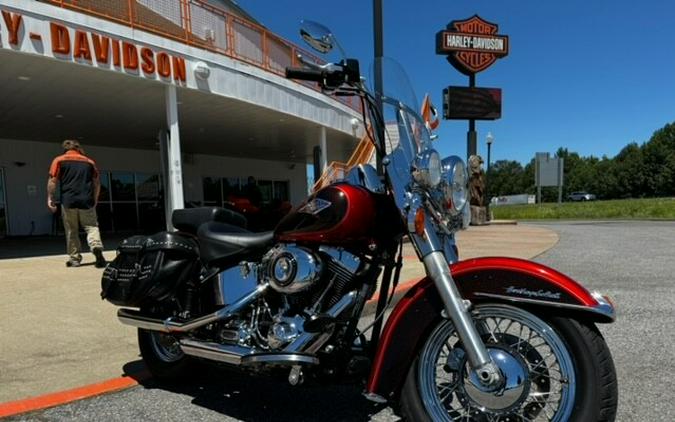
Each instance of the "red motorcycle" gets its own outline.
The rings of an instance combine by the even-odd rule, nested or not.
[[[374,93],[363,85],[357,60],[345,59],[337,63],[286,69],[288,78],[315,82],[335,95],[352,95],[361,99],[365,118],[374,128],[371,136],[384,165],[382,175],[367,164],[352,169],[345,180],[320,190],[283,218],[273,232],[254,233],[245,230],[245,219],[219,207],[176,210],[172,219],[176,231],[127,238],[120,246],[118,256],[104,271],[101,296],[122,307],[117,314],[122,323],[138,327],[138,340],[144,362],[155,377],[163,380],[189,374],[196,360],[219,362],[254,373],[285,374],[293,386],[310,377],[324,382],[352,380],[365,382],[365,397],[376,402],[391,402],[408,420],[549,421],[585,421],[614,420],[617,403],[617,380],[610,352],[595,324],[613,322],[615,315],[611,301],[559,272],[533,262],[507,258],[482,258],[459,262],[454,234],[468,225],[466,164],[457,156],[441,159],[419,114],[415,97],[401,68],[390,60],[380,60],[386,91]],[[428,274],[398,302],[382,328],[386,309],[399,278],[402,262],[402,240],[408,236]],[[322,26],[307,22],[300,32],[312,47],[325,52],[333,48],[334,36]],[[359,325],[366,304],[379,291],[373,322],[366,328]]]

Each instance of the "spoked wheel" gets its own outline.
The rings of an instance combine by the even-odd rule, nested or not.
[[[570,319],[554,318],[546,321],[524,310],[506,305],[491,304],[477,306],[474,312],[474,320],[491,356],[504,377],[504,382],[496,388],[485,388],[470,370],[465,352],[452,321],[444,320],[438,324],[427,339],[409,373],[401,395],[402,411],[409,420],[458,421],[588,421],[613,420],[616,410],[616,378],[611,357],[604,341],[595,328],[581,325]]]
[[[189,375],[193,363],[192,359],[184,354],[176,338],[171,335],[158,332],[139,329],[138,334],[139,347],[144,362],[153,376],[161,380],[170,380],[184,377]]]

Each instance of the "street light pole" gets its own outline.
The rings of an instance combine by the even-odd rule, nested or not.
[[[487,169],[485,182],[486,198],[486,207],[487,221],[491,220],[490,209],[489,183],[489,178],[491,155],[491,145],[494,140],[494,136],[489,131],[486,137],[487,147]]]

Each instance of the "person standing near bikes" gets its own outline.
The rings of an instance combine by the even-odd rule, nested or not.
[[[47,205],[52,214],[58,210],[54,198],[58,182],[60,188],[61,210],[66,238],[67,250],[69,258],[65,266],[72,267],[80,266],[82,258],[80,251],[79,226],[83,227],[87,234],[87,242],[96,259],[95,265],[98,269],[106,266],[106,261],[102,254],[103,248],[97,221],[96,208],[101,187],[98,169],[94,161],[85,155],[78,141],[74,140],[65,140],[62,145],[65,153],[58,156],[53,160],[49,170]]]

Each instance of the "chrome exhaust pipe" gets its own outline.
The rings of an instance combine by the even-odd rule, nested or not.
[[[171,317],[163,320],[145,316],[138,311],[123,308],[118,310],[118,319],[124,324],[152,331],[157,331],[167,333],[185,333],[216,321],[229,318],[246,306],[256,300],[267,288],[269,284],[265,283],[260,285],[255,289],[235,302],[213,313],[182,323],[174,321]]]
[[[198,341],[193,339],[183,338],[179,339],[180,347],[186,355],[217,361],[233,365],[253,365],[266,363],[295,365],[302,364],[319,364],[318,359],[313,356],[331,337],[331,333],[309,333],[305,332],[298,337],[280,353],[268,353],[237,345]],[[232,304],[212,314],[181,324],[168,320],[154,319],[141,315],[140,312],[128,309],[119,309],[118,317],[122,323],[149,330],[170,333],[181,333],[189,331],[214,321],[227,318],[256,299],[267,288],[268,284],[263,284],[255,290]],[[335,318],[352,306],[358,294],[354,291],[347,294],[325,313],[330,316]]]
[[[182,351],[187,355],[217,361],[233,365],[240,365],[243,357],[253,354],[253,349],[236,345],[226,345],[210,342],[202,342],[189,339],[182,339],[179,341]]]

